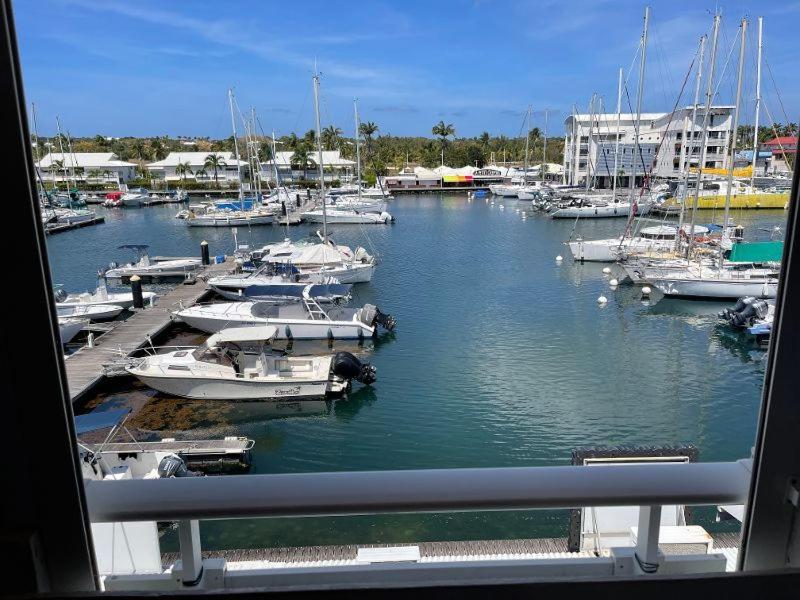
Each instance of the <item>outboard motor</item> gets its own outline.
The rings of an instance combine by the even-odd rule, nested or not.
[[[376,368],[369,363],[360,361],[356,356],[348,352],[339,352],[334,355],[332,363],[332,372],[337,376],[346,380],[350,380],[354,379],[366,385],[369,385],[376,381]]]
[[[362,322],[372,327],[379,325],[388,331],[393,331],[396,325],[396,320],[393,316],[381,312],[375,305],[369,304],[365,304],[360,311],[360,318]]]
[[[769,305],[766,301],[753,298],[747,298],[744,300],[751,300],[751,302],[747,302],[744,307],[739,311],[730,313],[729,322],[735,327],[744,328],[752,326],[755,320],[764,318],[768,315]]]
[[[54,291],[54,298],[57,303],[63,302],[67,299],[67,294],[63,288],[59,288]]]
[[[733,316],[743,311],[748,306],[757,300],[756,298],[752,296],[745,297],[739,298],[733,308],[726,308],[721,311],[718,316],[722,319],[732,323]]]
[[[175,454],[171,454],[164,457],[160,462],[157,469],[158,474],[160,478],[183,477],[195,477],[200,476],[202,474],[188,470],[186,464],[182,458]]]

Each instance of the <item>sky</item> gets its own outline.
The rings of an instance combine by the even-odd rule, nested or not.
[[[426,0],[339,2],[308,0],[301,2],[254,0],[171,2],[147,0],[15,0],[14,8],[27,102],[35,102],[39,134],[53,135],[56,115],[73,136],[229,136],[232,131],[226,90],[232,88],[241,111],[255,109],[266,132],[301,134],[314,126],[312,76],[316,65],[321,77],[321,110],[323,126],[332,124],[353,135],[353,100],[357,97],[362,121],[375,121],[381,134],[431,136],[431,127],[440,120],[453,124],[459,137],[475,136],[486,130],[494,135],[520,136],[527,105],[533,106],[533,125],[561,136],[564,119],[574,110],[585,112],[594,93],[610,113],[616,110],[618,69],[624,67],[628,83],[622,110],[634,110],[639,67],[634,62],[640,42],[645,3],[628,0]],[[652,0],[642,109],[646,112],[663,111],[692,102],[696,56],[700,36],[710,31],[713,11],[718,7],[724,20],[719,40],[717,103],[733,103],[738,49],[734,47],[741,17],[749,18],[741,123],[752,122],[755,102],[756,17],[764,16],[763,101],[774,122],[799,121],[800,87],[792,45],[800,18],[800,1],[712,2],[693,0]]]

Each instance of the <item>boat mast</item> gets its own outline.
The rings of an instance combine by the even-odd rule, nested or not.
[[[357,103],[357,99],[354,99],[355,132],[356,154],[357,183],[358,195],[360,201],[362,196],[361,175],[360,141],[360,123]],[[408,161],[408,154],[407,156],[407,163]]]
[[[712,40],[709,71],[707,85],[705,111],[701,138],[696,181],[694,193],[692,212],[689,236],[689,242],[687,248],[687,260],[688,262],[694,242],[695,220],[698,206],[699,192],[702,175],[702,170],[705,163],[706,151],[706,146],[708,131],[708,123],[714,92],[714,79],[717,51],[717,46],[720,18],[720,14],[715,14],[713,23]]]
[[[275,133],[273,129],[272,134],[272,155],[274,171],[275,179],[275,184],[277,190],[279,186],[279,177],[277,163],[276,146],[276,142]]]
[[[64,173],[65,178],[67,178],[67,194],[69,207],[72,208],[72,199],[69,188],[70,186],[70,179],[67,175],[67,168],[64,162],[66,159],[63,143],[63,138],[61,130],[60,121],[59,117],[56,116],[58,136],[60,152],[62,157],[62,166]],[[54,185],[55,183],[55,176],[54,178]]]
[[[240,203],[240,209],[244,211],[243,194],[243,184],[241,174],[241,169],[238,145],[237,134],[235,124],[233,101],[233,94],[232,89],[229,88],[228,92],[231,118],[234,147],[235,158],[237,165],[237,176],[239,180],[238,195]]]
[[[525,152],[524,163],[523,180],[522,184],[523,186],[527,184],[529,149],[530,131],[530,127],[531,105],[529,104],[527,109],[526,120],[526,129]]]
[[[321,131],[319,107],[319,76],[316,71],[312,79],[313,83],[315,114],[315,120],[317,137],[318,161],[318,172],[320,188],[320,197],[322,205],[323,221],[323,242],[327,244],[327,217],[325,201],[324,180],[323,155],[321,137]]]
[[[623,69],[620,67],[618,77],[617,115],[616,126],[616,137],[614,153],[614,163],[612,181],[612,201],[616,203],[617,200],[616,195],[618,176],[618,155],[621,133],[621,108],[623,84]]]
[[[696,124],[696,120],[702,76],[702,72],[706,39],[704,34],[700,39],[699,56],[698,67],[696,77],[693,106],[691,116],[691,126],[688,132],[688,138],[682,142],[687,144],[686,168],[685,169],[683,187],[683,196],[681,200],[679,218],[677,231],[680,232],[684,222],[688,190],[689,170],[691,154],[694,141],[694,135]],[[676,235],[676,250],[680,240],[680,235]]]
[[[755,110],[754,123],[753,146],[753,152],[752,169],[750,185],[753,189],[757,165],[758,147],[758,140],[759,122],[761,98],[761,77],[762,47],[763,17],[758,17],[758,41],[757,56],[756,79],[756,89]]]
[[[730,145],[730,161],[728,171],[726,198],[724,211],[723,230],[723,238],[729,237],[728,233],[729,225],[730,201],[733,182],[733,174],[735,163],[735,154],[737,146],[737,132],[739,120],[744,67],[747,21],[744,17],[741,22],[741,35],[737,84],[736,100],[734,109],[733,126],[732,135]]]
[[[593,93],[588,110],[589,122],[589,130],[587,140],[587,154],[586,173],[585,190],[588,194],[590,188],[591,174],[591,147],[593,135],[594,115],[594,107],[596,94]]]
[[[648,36],[649,17],[650,9],[648,5],[645,9],[643,31],[641,40],[642,46],[642,51],[639,72],[639,76],[637,96],[637,101],[636,118],[634,126],[634,144],[632,178],[630,185],[630,194],[629,198],[630,206],[630,216],[634,216],[635,192],[635,187],[636,171],[638,166],[640,150],[640,141],[639,137],[640,133],[641,107],[642,105]],[[645,173],[643,169],[643,178]]]
[[[545,109],[544,112],[543,153],[542,163],[540,167],[541,180],[543,184],[545,180],[546,170],[546,160],[547,136],[548,114],[548,109]]]

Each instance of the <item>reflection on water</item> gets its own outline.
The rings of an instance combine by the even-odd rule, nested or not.
[[[195,402],[163,397],[126,378],[113,382],[82,409],[99,410],[113,406],[133,406],[133,424],[146,435],[175,436],[244,435],[254,438],[253,469],[260,474],[351,470],[566,465],[575,446],[696,443],[702,460],[733,460],[750,454],[764,373],[763,355],[747,337],[718,326],[716,315],[723,304],[652,298],[644,302],[638,287],[622,285],[612,290],[602,265],[573,263],[564,244],[573,231],[586,239],[618,236],[623,220],[555,221],[537,212],[521,217],[526,202],[467,200],[462,196],[413,195],[392,201],[391,213],[399,219],[392,227],[330,227],[336,243],[367,247],[382,259],[372,284],[355,286],[353,304],[373,303],[398,318],[397,332],[364,344],[336,341],[333,348],[362,354],[377,367],[378,381],[371,387],[356,386],[348,396],[335,402],[261,403]],[[268,520],[203,524],[204,548],[271,545],[548,536],[566,534],[561,511],[325,519]],[[155,254],[197,255],[200,240],[207,238],[215,254],[233,248],[230,231],[198,231],[173,219],[174,208],[155,207],[138,211],[119,211],[119,220],[54,236],[48,242],[55,280],[79,290],[92,286],[98,261],[120,242],[151,242]],[[285,228],[239,228],[239,242],[258,246],[285,238]],[[736,215],[754,238],[786,216],[771,212]],[[288,351],[296,353],[328,352],[326,342],[296,342]],[[196,344],[206,337],[186,329],[171,342]],[[315,226],[298,226],[289,233],[295,239],[314,232]],[[596,303],[601,293],[609,299],[604,309]]]

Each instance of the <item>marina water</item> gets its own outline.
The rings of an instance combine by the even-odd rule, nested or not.
[[[750,456],[767,355],[746,337],[717,324],[716,312],[729,304],[669,300],[642,302],[637,287],[623,286],[612,292],[600,264],[574,264],[564,243],[575,226],[574,220],[556,221],[530,212],[525,220],[516,209],[529,209],[529,202],[505,201],[504,208],[460,195],[401,195],[390,205],[397,222],[391,226],[331,226],[329,230],[337,244],[362,245],[382,259],[372,283],[354,286],[353,305],[371,302],[398,319],[397,331],[363,348],[379,373],[373,388],[356,387],[349,397],[336,402],[245,403],[201,402],[164,398],[129,380],[118,380],[82,410],[101,410],[129,406],[136,410],[129,423],[143,434],[199,438],[242,435],[254,438],[253,472],[282,473],[363,470],[565,465],[576,446],[696,444],[702,461],[731,460]],[[203,549],[567,536],[566,511],[499,512],[203,522]],[[125,243],[150,243],[152,255],[197,256],[201,240],[208,240],[213,254],[230,254],[234,246],[230,230],[191,228],[174,218],[175,205],[137,209],[96,209],[106,217],[105,224],[60,234],[47,240],[53,280],[72,292],[94,288],[96,271],[110,261],[130,258],[115,247]],[[255,247],[287,237],[296,239],[315,234],[313,225],[281,227],[238,228],[239,242]],[[785,222],[785,211],[733,212],[733,220],[744,225],[747,239],[764,239],[771,228]],[[617,235],[625,221],[609,219],[578,222],[576,232],[589,239]],[[702,524],[713,531],[713,510],[695,512]],[[203,339],[185,331],[182,344]],[[163,547],[175,549],[175,540],[168,535]],[[715,216],[708,211],[699,217],[703,224]],[[603,293],[610,301],[599,307],[596,300]]]

